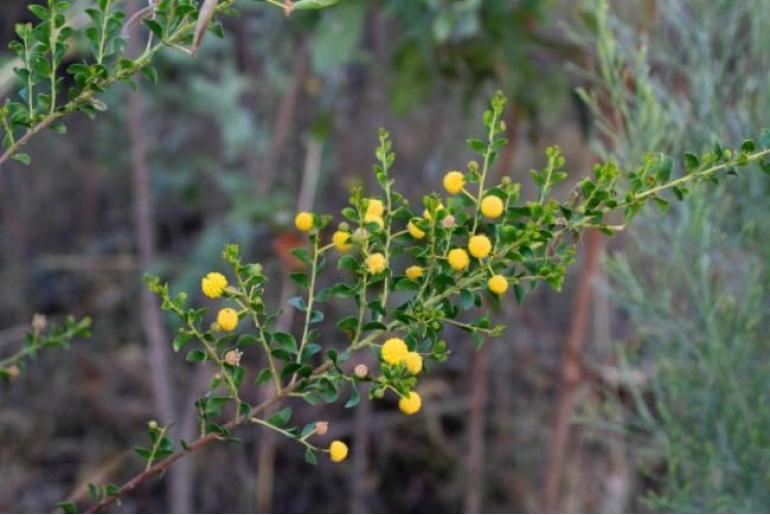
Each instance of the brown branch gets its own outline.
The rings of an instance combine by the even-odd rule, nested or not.
[[[586,235],[586,251],[581,271],[580,280],[574,303],[569,335],[562,351],[561,376],[556,406],[556,416],[548,452],[542,501],[544,512],[553,513],[558,509],[559,489],[565,466],[565,458],[570,436],[571,418],[578,388],[583,378],[581,355],[589,322],[593,288],[592,284],[598,263],[601,246],[601,234],[595,230],[589,230]]]
[[[158,462],[148,469],[138,474],[123,484],[115,495],[107,496],[97,503],[88,508],[84,513],[97,513],[117,502],[124,495],[131,492],[149,480],[166,472],[176,462],[216,441],[224,439],[217,433],[209,433],[188,444],[186,449],[180,450]],[[298,380],[286,386],[282,391],[280,395],[276,394],[253,409],[249,417],[239,415],[223,426],[227,429],[231,430],[249,421],[250,416],[260,414],[278,402],[288,394],[296,390],[302,381]],[[315,369],[313,375],[322,374],[331,367],[331,363],[325,363]]]
[[[488,379],[489,345],[485,345],[474,354],[471,376],[472,386],[469,402],[469,422],[468,437],[469,443],[468,458],[466,466],[467,475],[465,509],[465,513],[480,513],[482,507],[483,471],[485,444],[485,416],[488,393]]]

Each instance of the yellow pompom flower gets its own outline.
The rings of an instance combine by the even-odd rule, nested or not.
[[[450,265],[453,269],[457,271],[461,271],[465,269],[469,266],[469,258],[468,254],[465,250],[460,248],[456,248],[451,250],[448,254],[447,258]]]
[[[211,272],[202,278],[201,283],[201,289],[205,296],[213,299],[218,298],[222,295],[225,289],[228,285],[228,282],[226,278],[223,274],[216,272]]]
[[[383,272],[386,268],[388,263],[386,257],[381,253],[375,253],[368,256],[366,260],[367,269],[369,273],[375,275]]]
[[[233,331],[236,327],[239,321],[238,314],[234,309],[230,308],[223,308],[218,312],[217,319],[217,323],[220,329],[227,332]]]
[[[375,223],[382,229],[384,226],[384,221],[382,216],[377,214],[367,213],[364,218],[364,223],[367,224],[371,223]]]
[[[407,396],[403,397],[399,400],[399,408],[404,414],[408,415],[412,415],[416,413],[421,409],[422,403],[420,395],[416,391],[411,391]]]
[[[407,277],[411,280],[415,281],[423,276],[423,268],[419,266],[415,265],[407,268],[405,272]]]
[[[490,218],[496,218],[500,216],[503,212],[504,208],[504,204],[502,200],[498,196],[494,195],[488,195],[481,200],[480,208],[481,212],[485,217]]]
[[[471,237],[468,244],[468,249],[471,255],[477,259],[481,259],[489,255],[492,249],[492,244],[489,238],[484,235],[476,235]]]
[[[456,194],[460,193],[465,185],[465,178],[462,172],[456,171],[449,171],[445,176],[443,180],[443,185],[446,191],[451,194]]]
[[[391,365],[397,365],[406,358],[409,352],[406,343],[401,338],[390,338],[384,342],[381,351],[381,357],[384,362]]]
[[[329,450],[330,458],[332,462],[338,463],[344,461],[348,455],[349,450],[347,445],[343,442],[339,440],[334,440],[330,445]]]
[[[372,198],[373,199],[368,199],[366,215],[370,215],[380,217],[384,214],[384,205],[382,201],[378,199]]]
[[[336,249],[341,252],[345,252],[349,250],[352,246],[351,242],[350,244],[351,234],[347,231],[339,230],[334,233],[332,237],[332,241]]]
[[[407,226],[407,230],[412,237],[419,240],[425,237],[426,233],[410,221]]]
[[[488,283],[488,287],[491,292],[495,294],[500,295],[504,294],[507,290],[509,286],[507,279],[502,275],[497,274],[489,278]]]
[[[308,212],[299,212],[295,218],[295,225],[297,229],[303,232],[308,232],[313,228],[314,218],[312,214]]]
[[[421,355],[415,352],[409,352],[404,360],[407,370],[413,375],[417,375],[422,371],[423,365],[423,359]]]

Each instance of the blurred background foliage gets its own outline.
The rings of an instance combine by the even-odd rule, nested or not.
[[[398,156],[393,177],[413,202],[436,189],[446,169],[462,168],[471,155],[462,142],[478,135],[481,108],[493,90],[502,89],[512,100],[506,119],[510,142],[495,172],[529,184],[528,169],[540,166],[545,145],[563,145],[573,184],[600,158],[610,158],[631,169],[649,151],[677,152],[708,148],[716,138],[734,144],[767,126],[770,5],[760,0],[636,0],[625,2],[549,0],[344,0],[333,9],[290,17],[254,2],[240,2],[240,16],[226,20],[226,38],[208,37],[197,58],[166,52],[159,61],[160,86],[143,86],[137,96],[119,87],[108,92],[109,112],[99,120],[72,119],[68,136],[43,135],[29,147],[36,163],[28,171],[14,165],[0,173],[0,350],[13,351],[34,313],[92,315],[94,337],[68,351],[42,356],[24,377],[0,386],[0,511],[47,511],[62,498],[86,499],[88,482],[118,482],[141,465],[129,450],[143,439],[146,420],[175,421],[179,436],[191,431],[190,408],[206,377],[169,353],[173,323],[142,297],[142,273],[159,272],[178,288],[196,292],[199,276],[218,265],[222,243],[239,240],[248,259],[262,260],[271,279],[274,305],[292,296],[290,248],[299,242],[290,225],[296,208],[335,212],[345,203],[350,187],[372,185],[371,167],[378,126],[390,128]],[[124,511],[430,512],[485,511],[768,511],[770,471],[768,424],[768,272],[767,177],[751,170],[660,215],[649,211],[593,268],[585,258],[560,295],[541,289],[519,308],[508,302],[496,315],[509,329],[478,354],[464,333],[449,333],[452,358],[424,381],[425,413],[405,420],[387,400],[324,413],[305,405],[300,417],[331,420],[330,436],[351,442],[352,458],[346,466],[306,466],[301,450],[254,429],[243,431],[244,445],[212,447],[125,501]],[[14,23],[28,18],[27,0],[5,0],[0,8],[0,41],[10,41]],[[576,384],[565,376],[568,342],[581,341]],[[575,317],[584,308],[590,317],[587,330],[576,331]],[[0,97],[11,89],[0,67]],[[592,289],[588,306],[580,306],[583,287]],[[567,426],[559,428],[560,413],[566,409]]]

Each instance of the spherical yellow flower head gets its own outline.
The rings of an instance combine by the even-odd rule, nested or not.
[[[489,238],[484,235],[477,235],[470,238],[468,245],[468,249],[471,255],[477,259],[481,259],[488,256],[492,249],[492,244]]]
[[[449,171],[445,176],[443,180],[443,185],[446,191],[451,194],[456,194],[460,193],[465,185],[465,178],[463,173],[458,171]]]
[[[491,292],[495,294],[500,295],[504,294],[507,290],[509,286],[507,279],[502,275],[497,274],[489,278],[488,283],[488,287]]]
[[[347,231],[339,230],[334,233],[332,237],[332,241],[336,249],[341,252],[345,252],[349,250],[353,246],[350,242],[351,238],[351,234]]]
[[[390,365],[396,365],[403,361],[408,355],[409,351],[405,342],[399,338],[390,338],[384,342],[381,351],[381,357],[384,362]]]
[[[201,283],[201,289],[205,296],[214,299],[220,297],[223,293],[228,284],[226,277],[222,274],[217,272],[211,272],[202,278]]]
[[[416,225],[410,221],[407,226],[407,230],[412,237],[419,240],[425,237],[426,233],[422,230]]]
[[[504,204],[502,200],[498,196],[494,195],[489,195],[484,197],[482,201],[480,206],[481,212],[485,217],[490,218],[496,218],[500,216],[503,212],[504,208]]]
[[[217,319],[217,323],[220,329],[227,332],[233,331],[236,327],[238,323],[238,313],[234,309],[230,308],[223,308],[218,312]]]
[[[386,257],[381,253],[375,253],[368,256],[366,260],[367,269],[370,274],[375,275],[383,272],[386,268],[388,263]]]
[[[312,214],[308,212],[299,212],[295,218],[295,225],[297,229],[303,232],[309,232],[313,228],[314,222],[314,218]]]
[[[372,223],[376,223],[381,230],[384,226],[384,221],[383,216],[371,213],[367,213],[364,218],[364,223],[367,224]]]
[[[384,205],[382,201],[378,199],[372,198],[373,199],[368,199],[367,204],[367,208],[366,215],[370,215],[380,217],[382,217],[384,213]]]
[[[451,250],[448,254],[447,258],[450,265],[455,271],[461,271],[466,269],[469,265],[470,260],[468,254],[465,250],[460,248],[456,248]]]
[[[423,359],[421,355],[415,352],[409,352],[404,360],[407,370],[413,375],[417,375],[422,371],[423,365]]]
[[[420,395],[416,392],[412,390],[407,396],[403,397],[399,400],[399,408],[404,414],[408,415],[412,415],[416,413],[421,409],[422,403]]]
[[[423,268],[419,266],[414,265],[407,268],[405,272],[407,277],[408,278],[413,281],[417,280],[423,276]]]
[[[343,442],[339,440],[334,440],[330,445],[329,450],[330,458],[332,462],[338,463],[344,461],[348,455],[348,446]]]

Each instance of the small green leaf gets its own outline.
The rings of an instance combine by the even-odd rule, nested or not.
[[[31,164],[31,158],[28,154],[24,153],[17,153],[12,156],[12,160],[13,159],[27,166]]]
[[[186,360],[190,362],[199,362],[207,360],[206,354],[204,351],[197,349],[196,350],[192,350],[188,352],[186,356]]]

